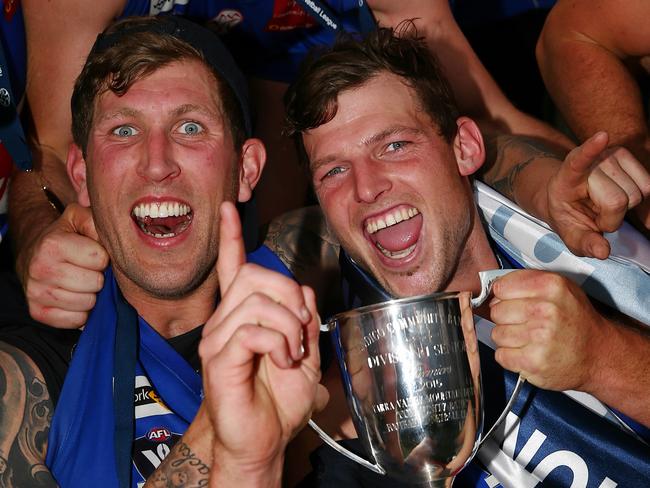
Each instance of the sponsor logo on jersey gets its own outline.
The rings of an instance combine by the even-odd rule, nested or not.
[[[153,388],[146,377],[142,376],[136,376],[134,396],[135,416],[136,419],[157,415],[171,414],[171,410],[167,407],[158,394]]]

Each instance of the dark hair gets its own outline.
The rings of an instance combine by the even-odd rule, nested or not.
[[[71,100],[73,140],[85,154],[97,97],[109,90],[121,97],[138,80],[173,62],[185,60],[196,60],[205,64],[213,73],[225,117],[229,125],[235,148],[239,148],[250,131],[250,115],[248,111],[248,101],[244,79],[218,39],[213,33],[189,21],[171,16],[161,18],[151,17],[133,17],[117,22],[105,30],[97,39],[75,84]],[[206,42],[217,43],[211,46],[203,46]]]
[[[456,123],[459,113],[453,94],[434,57],[423,40],[418,38],[413,21],[405,21],[394,30],[390,28],[379,28],[370,33],[364,40],[359,40],[349,36],[339,37],[333,46],[317,54],[304,65],[298,77],[285,96],[287,131],[289,135],[295,136],[333,120],[338,108],[337,103],[338,95],[343,91],[359,87],[382,72],[392,73],[401,77],[415,92],[422,108],[438,126],[441,135],[448,141],[452,141],[457,129]]]

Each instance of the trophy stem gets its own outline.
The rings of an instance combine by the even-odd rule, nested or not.
[[[450,477],[448,478],[441,478],[428,481],[425,485],[420,485],[429,488],[451,488],[455,477]]]

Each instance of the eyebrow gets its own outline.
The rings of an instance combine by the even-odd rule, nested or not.
[[[136,117],[139,112],[135,110],[127,107],[102,115],[96,122],[99,123],[113,119],[125,117],[125,118],[132,117]]]
[[[422,133],[421,129],[399,125],[397,126],[390,127],[362,141],[362,145],[369,146],[383,141],[388,138],[398,134],[405,134],[418,135]]]
[[[172,117],[179,117],[189,113],[196,112],[215,119],[219,118],[218,114],[202,105],[190,104],[184,104],[172,110]],[[101,117],[97,122],[102,122],[119,118],[136,118],[140,113],[140,111],[127,107],[125,107],[106,114]]]
[[[361,141],[361,145],[366,146],[370,146],[378,143],[398,134],[404,134],[417,135],[422,134],[421,130],[417,128],[399,125],[390,127],[367,138]],[[337,159],[336,154],[332,154],[313,161],[310,165],[311,170],[314,171],[320,167],[329,163]]]
[[[219,114],[214,111],[209,109],[202,105],[190,104],[184,104],[174,109],[172,113],[176,117],[184,115],[193,112],[197,112],[209,117],[214,118],[219,118]]]

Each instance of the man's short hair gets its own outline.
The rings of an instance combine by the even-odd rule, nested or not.
[[[334,45],[313,58],[304,65],[298,77],[285,96],[287,111],[287,132],[293,136],[322,125],[333,119],[337,111],[337,97],[341,92],[359,87],[381,73],[390,73],[400,76],[415,92],[421,107],[437,125],[441,135],[448,141],[452,141],[457,129],[456,122],[459,112],[451,89],[440,69],[437,62],[422,38],[418,38],[413,22],[407,21],[399,25],[396,30],[389,28],[378,28],[361,41],[351,36],[340,37]]]
[[[223,112],[230,129],[235,148],[239,148],[251,133],[251,120],[246,81],[227,50],[213,32],[177,15],[158,17],[132,17],[114,23],[99,35],[75,84],[71,100],[73,140],[85,154],[97,97],[109,90],[119,96],[125,94],[132,84],[163,67],[177,61],[196,60],[205,64],[214,75]]]

